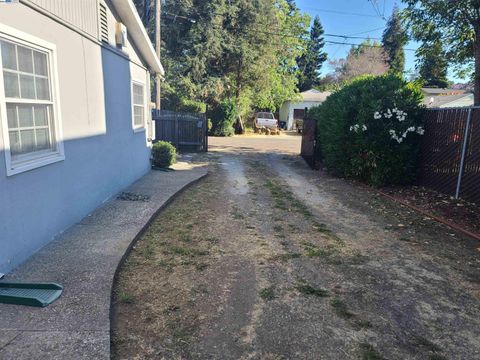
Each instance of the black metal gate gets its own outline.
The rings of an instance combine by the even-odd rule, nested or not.
[[[173,144],[178,150],[187,151],[208,151],[208,132],[206,115],[202,113],[183,113],[167,110],[152,110],[152,118],[155,123],[155,141],[167,141]]]
[[[306,117],[303,122],[302,138],[301,149],[301,155],[310,166],[312,168],[316,168],[317,164],[317,160],[316,137],[317,133],[316,128],[316,120]]]

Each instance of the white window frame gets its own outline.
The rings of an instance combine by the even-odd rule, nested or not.
[[[63,138],[58,79],[57,54],[55,43],[53,44],[5,25],[0,24],[0,38],[40,51],[47,53],[48,63],[48,69],[50,80],[51,105],[53,110],[53,121],[52,125],[55,136],[54,143],[54,151],[42,152],[33,152],[28,154],[22,155],[21,160],[12,160],[7,117],[7,101],[4,90],[3,67],[1,59],[1,47],[0,50],[0,126],[3,137],[7,176],[11,176],[61,161],[65,160]],[[14,102],[21,103],[34,104],[36,100],[14,99]],[[37,100],[40,104],[46,102]]]
[[[131,85],[131,100],[132,122],[132,126],[134,133],[147,131],[146,130],[147,116],[147,100],[146,87],[146,83],[141,81],[136,80],[132,80]],[[134,85],[137,85],[142,86],[143,90],[143,95],[144,101],[143,106],[144,110],[143,115],[143,124],[139,126],[135,124],[135,122],[134,107],[139,105],[134,104],[134,93],[133,89]]]

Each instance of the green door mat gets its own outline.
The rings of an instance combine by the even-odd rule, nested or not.
[[[46,307],[54,301],[59,298],[63,290],[62,286],[54,283],[16,283],[0,282],[0,303],[12,304],[39,307]]]

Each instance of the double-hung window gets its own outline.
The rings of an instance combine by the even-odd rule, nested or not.
[[[53,50],[28,42],[24,42],[0,33],[0,81],[0,95],[1,123],[3,131],[7,164],[7,174],[11,175],[51,163],[56,161],[63,160],[63,147],[60,141],[60,132],[56,117],[58,117],[53,75]]]
[[[146,108],[145,99],[145,85],[137,82],[132,82],[132,89],[133,121],[133,126],[134,130],[143,130],[145,127],[145,106]]]

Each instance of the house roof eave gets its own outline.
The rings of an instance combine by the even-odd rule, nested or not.
[[[152,73],[157,74],[163,77],[165,73],[162,65],[153,46],[133,3],[132,0],[111,0],[112,4],[128,30],[128,32],[147,64],[147,66]]]

